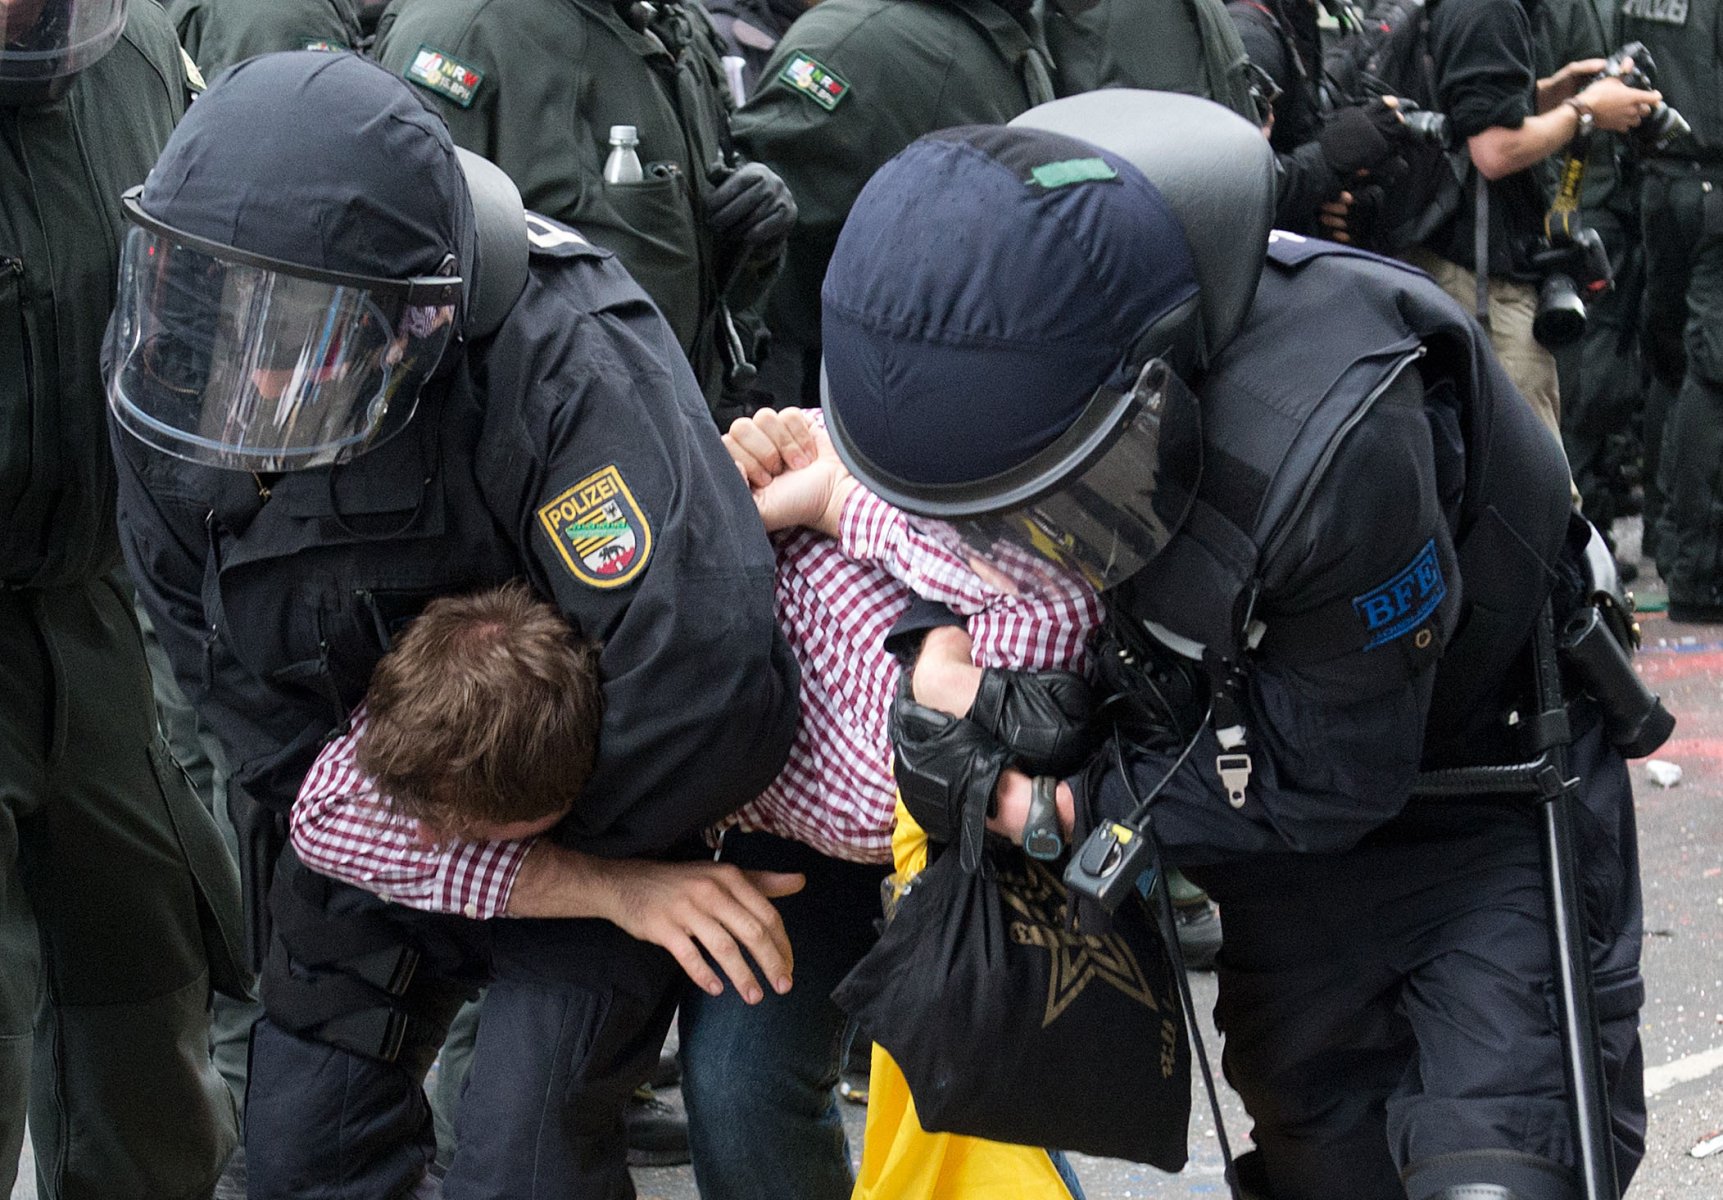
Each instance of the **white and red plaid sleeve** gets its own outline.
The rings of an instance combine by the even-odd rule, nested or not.
[[[1015,595],[988,586],[954,551],[913,527],[902,512],[864,488],[857,488],[845,503],[840,522],[840,541],[847,555],[880,566],[924,598],[941,602],[968,619],[975,666],[1015,669],[1084,669],[1088,637],[1102,620],[1103,604],[1097,591],[1075,575],[1051,576],[1036,590]]]
[[[363,705],[354,711],[350,731],[326,744],[303,783],[290,816],[291,842],[302,861],[313,870],[375,894],[386,901],[418,909],[484,919],[504,915],[520,867],[536,839],[488,842],[455,842],[431,847],[419,840],[417,822],[396,813],[355,764],[357,745],[367,722]]]
[[[987,587],[957,555],[913,529],[905,514],[865,488],[856,487],[845,502],[840,518],[839,541],[844,553],[857,561],[875,564],[925,598],[937,601],[966,616],[975,614],[1003,595]]]

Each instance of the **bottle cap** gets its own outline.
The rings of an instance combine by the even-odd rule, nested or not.
[[[614,125],[610,127],[609,142],[613,145],[637,145],[639,140],[636,126],[630,125]]]

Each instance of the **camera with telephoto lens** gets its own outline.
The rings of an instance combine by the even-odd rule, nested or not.
[[[1647,48],[1641,42],[1632,42],[1623,46],[1607,59],[1605,68],[1594,78],[1617,78],[1630,87],[1640,90],[1653,90],[1656,64]],[[1659,100],[1638,126],[1627,135],[1651,148],[1661,150],[1674,140],[1691,132],[1691,127],[1678,111]],[[1627,60],[1631,60],[1632,66],[1626,67]]]
[[[1587,321],[1586,298],[1595,299],[1609,289],[1613,282],[1613,272],[1607,251],[1597,230],[1583,227],[1571,237],[1547,242],[1531,255],[1531,266],[1543,277],[1533,324],[1534,338],[1543,346],[1554,349],[1572,345],[1583,336]]]
[[[1397,97],[1397,106],[1402,118],[1401,135],[1411,141],[1423,143],[1446,149],[1452,146],[1450,121],[1446,114],[1423,109],[1415,103],[1403,97]]]

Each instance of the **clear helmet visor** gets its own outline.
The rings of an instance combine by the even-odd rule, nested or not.
[[[0,0],[0,83],[27,83],[48,81],[72,75],[101,58],[118,40],[124,26],[127,0]]]
[[[133,226],[125,235],[109,363],[108,400],[117,420],[128,432],[165,453],[215,467],[276,472],[344,462],[406,422],[453,332],[459,281],[447,276],[418,289],[394,281],[338,280],[235,254],[225,254],[157,229]]]
[[[1099,393],[1079,424],[1023,469],[1032,481],[1017,489],[1020,497],[994,511],[958,516],[911,515],[910,520],[921,531],[965,558],[977,575],[1002,590],[1045,594],[1066,591],[1072,574],[1103,591],[1135,575],[1161,550],[1184,523],[1197,489],[1202,465],[1200,417],[1196,398],[1164,361],[1147,364],[1128,393]]]

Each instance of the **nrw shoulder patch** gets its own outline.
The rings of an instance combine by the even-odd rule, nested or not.
[[[1352,600],[1355,611],[1364,624],[1367,638],[1363,650],[1372,650],[1411,633],[1436,612],[1447,594],[1446,582],[1442,573],[1435,542],[1432,538],[1406,566],[1389,580]]]
[[[778,81],[801,93],[827,111],[831,111],[849,94],[850,85],[836,74],[809,56],[799,52],[793,55],[779,74]]]
[[[1688,19],[1690,7],[1689,0],[1626,0],[1619,10],[1621,15],[1680,27],[1684,27]]]
[[[337,53],[346,51],[350,48],[344,43],[327,38],[307,36],[303,39],[302,50]]]
[[[616,466],[610,465],[576,483],[538,510],[537,516],[571,574],[583,584],[604,589],[619,587],[634,580],[646,566],[652,547],[652,529]]]
[[[405,72],[405,78],[445,97],[463,108],[469,108],[484,76],[483,72],[427,45],[421,45]]]

